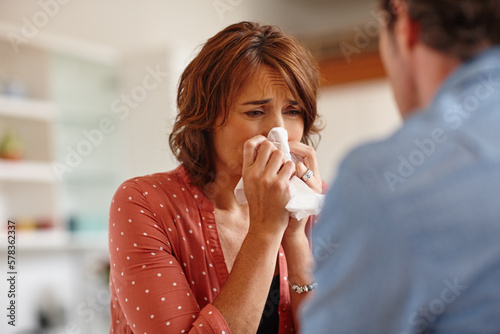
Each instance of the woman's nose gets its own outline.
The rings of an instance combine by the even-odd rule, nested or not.
[[[267,136],[267,134],[272,128],[279,127],[285,127],[284,122],[283,116],[280,111],[279,114],[275,114],[271,115],[270,116],[266,125],[266,132],[265,136]]]

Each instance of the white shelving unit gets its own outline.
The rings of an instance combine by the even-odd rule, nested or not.
[[[48,124],[52,123],[55,118],[55,106],[50,102],[38,100],[31,100],[0,96],[0,120],[15,119],[20,121],[41,122]],[[47,161],[13,161],[0,159],[0,181],[35,182],[52,183],[56,181],[50,165]]]
[[[8,218],[16,222],[16,269],[18,273],[17,290],[18,324],[15,330],[25,332],[40,332],[39,313],[50,299],[65,311],[63,327],[74,323],[82,334],[107,332],[109,317],[109,302],[105,297],[108,286],[105,281],[107,260],[107,234],[104,229],[74,230],[69,218],[91,213],[79,221],[80,225],[91,222],[97,202],[108,205],[101,197],[110,200],[110,196],[97,187],[107,178],[94,170],[102,169],[102,163],[95,168],[93,163],[98,156],[100,147],[95,148],[95,153],[69,176],[60,179],[53,167],[54,161],[65,162],[65,146],[71,146],[82,139],[81,129],[94,127],[94,119],[100,119],[103,108],[96,108],[92,102],[101,97],[97,94],[103,91],[109,94],[106,86],[97,80],[102,59],[92,59],[93,52],[70,53],[64,47],[65,43],[33,43],[23,46],[19,53],[13,54],[9,41],[2,40],[0,35],[0,63],[2,70],[0,78],[0,140],[8,130],[12,130],[24,145],[24,156],[18,160],[0,159],[0,256],[6,256],[7,248],[6,226]],[[1,96],[3,85],[7,79],[14,79],[25,86],[26,97]],[[94,321],[89,321],[78,312],[82,305],[87,306],[88,300],[100,296],[99,313]],[[0,333],[11,333],[5,321],[0,326]],[[8,303],[6,295],[0,299],[0,307],[5,308]],[[74,203],[74,212],[68,213],[68,201]],[[5,279],[0,284],[0,291],[7,291]],[[50,332],[62,332],[67,329],[51,327]],[[7,272],[5,260],[0,266],[3,272]],[[95,221],[107,223],[100,215]],[[87,181],[97,179],[95,186]],[[67,105],[75,107],[72,114]],[[89,112],[94,112],[93,118],[88,118]],[[108,144],[112,140],[111,136],[106,139]],[[104,78],[113,77],[105,73]],[[92,66],[98,67],[91,73]],[[88,124],[81,123],[90,119]]]
[[[50,164],[42,162],[33,161],[19,162],[4,160],[0,160],[0,181],[44,183],[54,183],[56,179]]]
[[[10,219],[19,222],[19,231],[28,226],[23,226],[23,221],[32,221],[31,229],[39,227],[40,220],[44,220],[44,226],[56,230],[65,230],[61,220],[58,199],[58,183],[51,166],[51,162],[53,158],[53,128],[56,112],[56,106],[49,101],[4,96],[0,96],[0,136],[13,129],[25,147],[24,157],[20,160],[10,160],[0,159],[0,214],[3,223]]]
[[[25,253],[38,253],[42,252],[46,253],[55,252],[69,252],[73,251],[78,252],[94,251],[103,252],[107,252],[107,234],[100,232],[78,232],[70,233],[63,231],[26,231],[17,236],[17,245],[20,252]],[[7,238],[5,233],[0,234],[0,253],[5,252],[7,243],[6,242]]]
[[[48,101],[5,96],[0,96],[0,116],[7,116],[31,120],[38,120],[50,122],[54,120],[56,115],[54,104]]]
[[[33,148],[26,158],[20,161],[0,160],[2,167],[0,170],[0,178],[7,179],[11,176],[18,178],[29,174],[38,174],[45,162],[47,166],[49,156],[52,150],[50,141],[52,134],[52,125],[55,119],[55,105],[46,101],[4,96],[0,95],[0,128],[1,134],[11,128],[19,132],[29,144],[33,144],[38,152],[43,145],[43,154],[35,157]],[[13,171],[18,166],[23,169],[14,173]],[[27,129],[24,128],[28,125]]]

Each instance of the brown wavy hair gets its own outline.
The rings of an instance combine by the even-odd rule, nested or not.
[[[212,133],[220,114],[225,124],[232,104],[247,81],[261,65],[267,65],[281,74],[296,101],[303,112],[304,122],[303,143],[315,146],[310,136],[318,133],[320,129],[316,124],[317,117],[317,96],[319,85],[319,77],[316,63],[309,52],[295,39],[283,33],[278,27],[250,22],[240,22],[226,28],[208,40],[199,53],[186,68],[180,78],[177,95],[178,114],[172,132],[169,137],[169,144],[173,153],[191,177],[193,183],[201,188],[215,179],[214,149]]]
[[[464,62],[473,57],[487,44],[500,45],[500,0],[402,0],[407,4],[410,18],[419,24],[421,29],[420,38],[423,43],[436,50],[457,57]],[[382,8],[388,11],[388,29],[392,30],[397,17],[392,4],[393,0],[379,0]]]

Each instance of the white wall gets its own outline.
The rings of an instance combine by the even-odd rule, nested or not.
[[[168,147],[167,143],[168,123],[174,112],[170,107],[171,94],[172,88],[171,77],[164,74],[169,72],[167,65],[167,58],[166,49],[142,52],[137,54],[125,56],[120,68],[121,85],[118,98],[122,99],[123,94],[130,96],[134,107],[128,107],[125,101],[116,106],[130,109],[118,112],[123,141],[118,149],[123,150],[125,159],[123,169],[125,178],[163,171],[170,169],[167,165]],[[144,89],[143,80],[146,80],[146,85],[153,85],[154,89]],[[151,71],[158,72],[159,82],[151,75]],[[137,93],[142,91],[148,93],[144,97]]]
[[[195,0],[188,1],[166,0],[149,0],[142,2],[135,0],[65,1],[58,5],[59,1],[50,0],[1,0],[0,5],[0,32],[14,32],[20,34],[25,21],[36,22],[35,31],[28,38],[27,44],[36,43],[46,34],[93,43],[109,47],[121,53],[148,48],[166,43],[174,44],[185,41],[200,43],[230,24],[243,20],[254,20],[281,26],[284,30],[297,35],[307,35],[346,27],[373,19],[370,12],[376,1],[372,0],[343,1],[321,0]],[[52,4],[47,6],[40,6],[46,3]],[[50,18],[43,20],[44,16]]]
[[[386,80],[376,80],[359,83],[324,88],[319,98],[318,110],[327,126],[321,134],[322,138],[317,151],[318,161],[321,175],[324,181],[331,184],[335,176],[339,164],[344,156],[354,147],[369,140],[386,136],[392,132],[402,123],[396,107],[389,84]]]
[[[122,100],[122,94],[129,95],[137,106],[130,109],[129,113],[119,112],[119,124],[123,141],[116,149],[122,151],[125,161],[122,172],[123,180],[133,177],[152,173],[168,171],[176,167],[178,163],[171,152],[168,143],[168,137],[170,133],[177,113],[176,106],[176,100],[177,84],[183,70],[191,59],[193,52],[192,47],[179,44],[175,48],[168,45],[147,50],[140,50],[123,56],[120,66],[120,72],[121,82],[117,98]],[[144,98],[134,99],[146,79],[147,85],[155,85],[155,81],[151,75],[151,71],[159,72],[157,77],[160,81],[156,87],[150,90],[146,89],[147,94]],[[119,103],[118,107],[124,107],[126,103]]]

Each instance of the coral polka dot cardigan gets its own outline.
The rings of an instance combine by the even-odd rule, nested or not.
[[[218,235],[214,213],[214,204],[207,199],[199,188],[190,184],[190,178],[183,167],[179,166],[171,172],[154,174],[125,181],[116,191],[110,208],[109,235],[111,307],[111,324],[110,333],[150,333],[231,333],[220,311],[211,304],[229,276]],[[286,261],[283,251],[280,246],[279,263],[280,285],[279,318],[279,333],[291,333],[293,329]]]

